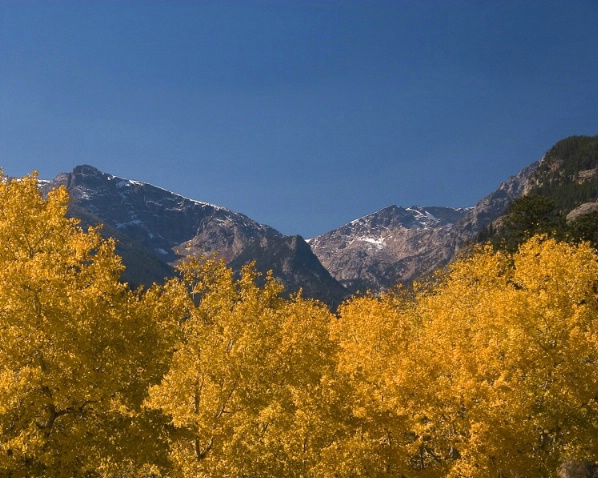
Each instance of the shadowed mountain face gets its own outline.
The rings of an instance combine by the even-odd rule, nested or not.
[[[72,173],[60,174],[52,181],[51,186],[65,185],[70,193],[73,204],[93,215],[154,252],[167,262],[172,262],[183,255],[196,255],[216,253],[228,261],[235,257],[248,242],[268,236],[281,236],[279,232],[267,226],[261,225],[243,215],[221,207],[187,198],[148,184],[117,177],[104,173],[90,166],[77,166]]]
[[[129,275],[124,278],[135,284],[149,284],[162,278],[161,273],[172,274],[172,265],[185,256],[217,255],[238,270],[245,263],[255,260],[258,270],[273,270],[290,294],[302,288],[305,296],[324,300],[334,306],[348,294],[321,265],[302,238],[284,236],[273,228],[257,223],[246,216],[218,206],[184,197],[151,185],[106,174],[92,166],[78,166],[70,173],[63,173],[43,186],[47,189],[63,185],[68,189],[72,202],[69,213],[81,219],[86,224],[104,224],[105,234],[116,238]]]
[[[255,260],[259,272],[264,274],[271,269],[275,277],[285,277],[287,290],[292,291],[301,290],[304,297],[318,298],[329,305],[334,309],[345,299],[349,296],[347,290],[336,281],[322,265],[303,238],[299,236],[272,236],[253,242],[238,256],[229,264],[234,270],[238,270],[244,264]]]

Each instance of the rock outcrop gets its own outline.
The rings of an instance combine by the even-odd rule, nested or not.
[[[580,217],[591,213],[598,212],[598,202],[591,202],[582,204],[568,213],[566,217],[567,224],[573,222],[579,219]]]

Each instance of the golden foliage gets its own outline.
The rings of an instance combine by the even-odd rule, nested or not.
[[[180,277],[144,290],[132,291],[118,280],[123,269],[111,240],[102,239],[97,229],[84,230],[66,215],[68,196],[64,189],[54,190],[45,198],[39,193],[36,174],[15,181],[2,176],[0,193],[0,475],[15,477],[317,477],[550,477],[564,460],[597,460],[598,447],[598,256],[588,245],[571,245],[540,237],[530,239],[512,254],[481,248],[456,262],[435,283],[349,299],[334,317],[323,304],[300,297],[281,298],[281,286],[269,275],[261,279],[250,264],[237,277],[217,258],[192,259],[180,265]]]
[[[536,237],[524,244],[517,253],[506,255],[485,249],[455,264],[443,284],[418,300],[417,306],[424,327],[411,346],[409,367],[421,383],[426,383],[425,392],[418,395],[411,378],[401,380],[401,384],[412,391],[406,406],[421,413],[421,422],[415,431],[439,463],[459,454],[447,476],[546,476],[553,473],[561,461],[570,457],[592,459],[598,456],[597,430],[598,325],[597,304],[598,264],[595,252],[587,245],[576,246]]]
[[[263,287],[256,286],[257,275],[252,266],[245,267],[237,281],[221,260],[208,259],[184,263],[182,269],[184,281],[197,303],[189,301],[187,318],[182,326],[182,337],[172,358],[169,369],[160,384],[152,387],[145,406],[160,410],[170,418],[173,428],[170,438],[171,459],[177,476],[299,476],[316,461],[318,451],[329,437],[325,424],[328,419],[322,381],[330,370],[331,356],[327,330],[330,315],[323,306],[297,297],[289,301],[280,298],[281,286],[269,275]]]
[[[107,467],[107,456],[119,462],[145,460],[139,452],[151,454],[151,446],[140,446],[131,442],[141,434],[151,437],[159,433],[135,420],[146,388],[155,379],[150,351],[143,344],[144,340],[159,340],[156,327],[144,319],[150,316],[143,300],[117,281],[123,267],[115,254],[113,242],[102,239],[97,230],[83,231],[74,220],[65,218],[68,195],[64,189],[53,190],[45,200],[38,191],[37,176],[33,175],[19,180],[2,179],[0,184],[0,371],[0,468],[2,476],[40,476],[73,477]]]

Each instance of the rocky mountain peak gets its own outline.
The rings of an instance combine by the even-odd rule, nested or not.
[[[400,281],[406,281],[414,278],[422,267],[428,267],[426,263],[443,264],[454,251],[454,244],[450,250],[446,248],[427,248],[427,244],[438,243],[437,237],[448,236],[451,229],[468,214],[469,208],[422,207],[417,205],[407,208],[392,205],[348,223],[337,229],[311,239],[309,243],[318,258],[337,280],[351,291],[380,290],[391,286]]]
[[[187,198],[147,183],[127,179],[102,172],[92,166],[82,165],[74,168],[72,172],[58,175],[47,187],[66,186],[75,205],[100,218],[103,223],[109,224],[163,257],[168,262],[174,262],[179,256],[193,254],[197,255],[217,253],[229,261],[240,251],[238,244],[250,240],[256,240],[266,234],[280,235],[277,231],[267,226],[261,225],[241,214],[216,205]],[[201,241],[200,237],[210,236],[210,241]]]
[[[439,220],[424,208],[416,206],[405,208],[394,205],[391,205],[376,212],[350,222],[347,226],[355,227],[359,227],[368,229],[401,227],[406,228],[436,226]]]
[[[480,201],[475,207],[465,208],[427,207],[414,206],[406,208],[391,206],[348,223],[334,230],[314,238],[309,241],[314,252],[333,277],[352,292],[369,289],[377,291],[390,287],[399,282],[408,282],[429,273],[446,264],[467,244],[474,241],[485,226],[502,214],[512,201],[523,194],[529,187],[530,178],[538,166],[536,162],[501,184],[498,189]]]
[[[92,166],[82,165],[74,168],[72,172],[59,174],[55,179],[44,184],[46,190],[62,185],[68,189],[71,197],[71,214],[83,219],[87,223],[103,223],[108,235],[116,236],[120,243],[128,243],[125,252],[134,251],[128,257],[123,256],[125,264],[129,269],[137,267],[135,263],[142,256],[147,263],[148,257],[137,248],[129,244],[132,240],[164,265],[172,265],[185,256],[216,255],[239,269],[244,263],[256,260],[259,271],[273,269],[289,293],[302,288],[308,297],[334,300],[328,302],[335,306],[347,293],[322,266],[301,237],[289,237],[268,226],[257,223],[246,216],[223,207],[185,197],[149,184],[104,173]],[[135,277],[134,281],[143,283],[143,279]],[[287,256],[296,258],[290,261]]]

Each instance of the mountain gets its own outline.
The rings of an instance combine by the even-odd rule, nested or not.
[[[377,291],[391,286],[399,282],[405,282],[419,275],[424,270],[431,270],[447,262],[453,256],[454,248],[441,248],[435,247],[444,237],[448,237],[454,224],[459,221],[467,214],[468,210],[436,207],[428,208],[419,207],[403,208],[392,205],[374,213],[352,221],[337,229],[316,237],[308,241],[314,252],[321,262],[339,282],[352,292],[370,290]]]
[[[559,141],[539,160],[529,165],[500,185],[498,189],[479,201],[474,207],[461,209],[418,207],[405,208],[390,206],[309,240],[312,250],[332,275],[351,292],[370,290],[377,291],[390,287],[399,282],[409,282],[430,273],[451,261],[470,244],[491,239],[514,246],[531,232],[551,232],[559,227],[557,237],[598,242],[598,136],[573,136]],[[517,206],[518,215],[515,235],[512,209]]]
[[[106,174],[91,166],[78,166],[70,173],[63,173],[45,184],[45,189],[64,185],[72,195],[70,214],[81,219],[84,224],[104,224],[104,234],[117,238],[119,251],[127,268],[123,279],[133,284],[150,284],[172,274],[174,264],[184,256],[218,254],[237,272],[246,262],[255,261],[258,271],[272,270],[291,294],[301,289],[306,297],[319,299],[335,307],[352,292],[370,290],[379,292],[400,282],[407,283],[426,275],[448,263],[472,243],[490,238],[499,231],[506,231],[513,222],[511,209],[529,197],[546,198],[541,201],[529,201],[536,216],[539,206],[554,203],[553,210],[547,212],[566,225],[564,236],[598,242],[598,137],[574,136],[560,141],[539,160],[524,168],[471,208],[425,207],[416,206],[405,208],[393,205],[348,223],[334,230],[305,241],[299,236],[286,236],[268,226],[257,223],[246,216],[219,206],[187,198],[151,185]],[[531,218],[524,215],[519,221],[527,231]],[[548,222],[551,228],[556,222]]]
[[[304,239],[299,236],[272,236],[253,242],[228,264],[237,271],[242,265],[252,261],[256,261],[257,270],[263,274],[272,269],[274,277],[284,277],[287,289],[293,291],[302,290],[303,296],[308,297],[316,297],[335,308],[345,299],[349,296],[348,291],[333,278],[320,262]]]
[[[540,233],[552,235],[558,239],[590,241],[598,247],[598,136],[573,136],[559,141],[546,153],[529,179],[526,195],[512,202],[504,215],[493,221],[485,230],[483,236],[494,244],[514,248],[529,235]]]
[[[485,227],[502,214],[513,200],[524,194],[529,186],[529,179],[540,163],[535,162],[502,184],[498,189],[484,198],[473,208],[415,207],[406,208],[391,206],[346,224],[339,228],[308,240],[315,254],[334,277],[351,292],[371,290],[380,291],[401,282],[409,282],[430,273],[451,261],[467,245],[476,240]]]
[[[258,270],[273,270],[290,293],[302,288],[305,296],[325,300],[334,307],[348,294],[322,266],[301,237],[288,237],[268,226],[257,223],[244,215],[219,206],[187,198],[152,185],[107,174],[91,166],[83,165],[74,168],[72,172],[59,174],[55,179],[44,184],[45,190],[64,185],[71,195],[70,214],[81,219],[84,224],[104,224],[104,234],[117,238],[120,252],[129,275],[123,278],[134,284],[147,284],[172,273],[172,266],[183,257],[216,254],[238,270],[246,262],[256,260]],[[293,261],[280,252],[284,249],[297,256]],[[260,254],[246,253],[259,249]]]
[[[531,179],[530,190],[531,194],[549,197],[555,200],[557,209],[562,212],[569,211],[584,203],[595,202],[598,197],[598,136],[572,136],[557,142],[543,157],[537,170]]]

